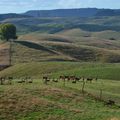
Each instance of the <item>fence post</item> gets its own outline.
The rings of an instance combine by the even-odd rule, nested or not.
[[[82,89],[82,93],[84,96],[85,89],[84,91],[85,85],[85,81],[83,81]]]

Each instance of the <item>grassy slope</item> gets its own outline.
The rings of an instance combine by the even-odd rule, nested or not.
[[[111,40],[100,37],[101,36],[102,36],[102,32],[91,33],[89,32],[83,31],[79,29],[70,29],[72,30],[68,30],[60,32],[56,34],[47,34],[33,33],[21,36],[20,37],[19,39],[22,40],[27,40],[38,43],[41,45],[43,45],[48,48],[56,51],[77,60],[89,61],[93,61],[112,62],[119,62],[120,56],[120,43],[119,39],[115,40]],[[107,32],[103,32],[103,37],[105,33],[107,37],[111,34],[110,33],[106,31]],[[115,36],[120,35],[116,32],[117,35],[112,35]],[[115,32],[110,31],[112,32],[111,35]],[[99,36],[97,37],[96,37],[97,35]],[[101,34],[99,35],[97,34]],[[119,38],[118,36],[117,38]]]
[[[16,77],[29,75],[29,76],[37,78],[41,78],[44,75],[50,75],[54,77],[59,77],[59,75],[64,75],[62,74],[69,75],[67,74],[72,75],[82,76],[91,77],[96,77],[105,79],[120,80],[120,76],[119,73],[120,69],[120,65],[118,64],[110,64],[92,63],[88,63],[70,62],[44,62],[36,63],[36,62],[34,63],[18,64],[5,70],[0,73],[2,75],[9,75],[16,76]]]
[[[9,43],[4,42],[0,41],[0,64],[3,65],[8,65],[9,63]]]
[[[12,64],[21,63],[29,62],[34,61],[34,62],[45,61],[63,61],[67,60],[70,61],[75,59],[71,57],[63,54],[57,51],[47,48],[43,45],[40,45],[40,44],[27,41],[19,41],[17,42],[12,42]],[[1,43],[0,46],[0,62],[1,66],[3,64],[9,64],[9,43]]]
[[[119,120],[120,118],[120,111],[118,108],[114,107],[115,106],[111,107],[104,106],[104,104],[98,101],[96,101],[90,97],[86,96],[87,95],[83,96],[80,91],[82,83],[75,84],[69,83],[64,88],[62,82],[56,83],[49,83],[49,85],[45,85],[39,80],[35,80],[33,84],[22,84],[20,85],[15,82],[13,85],[10,85],[0,86],[0,99],[1,97],[0,104],[0,119],[3,120],[9,119],[10,120],[36,120],[40,119],[49,120],[57,120],[55,119],[64,120],[94,120]],[[120,82],[115,82],[114,80],[112,85],[111,83],[113,82],[103,81],[105,82],[105,86],[107,86],[104,90],[103,98],[105,96],[106,98],[106,94],[110,93],[110,95],[117,91],[114,95],[115,100],[119,100],[120,96],[119,97],[119,93],[117,90],[119,87]],[[86,90],[96,90],[97,87],[101,87],[99,83],[95,83],[91,84],[88,83],[86,87],[87,88],[89,88]],[[109,91],[109,89],[114,90],[116,91]],[[99,94],[96,95],[99,96]]]
[[[119,62],[120,60],[120,37],[118,32],[111,31],[95,32],[89,32],[83,31],[79,29],[70,29],[72,30],[68,30],[60,32],[56,34],[45,34],[47,33],[42,34],[38,32],[31,33],[24,35],[20,35],[18,42],[14,42],[12,45],[12,60],[13,64],[18,63],[28,62],[35,61],[33,62],[48,61],[74,61],[72,60],[79,61],[91,61],[110,62]],[[3,51],[0,55],[1,60],[0,62],[2,65],[2,61],[6,59],[6,63],[8,63],[9,58],[5,58],[8,57],[8,52],[6,52],[6,53],[1,49],[3,49],[0,45],[0,51]],[[116,40],[109,40],[109,37],[116,37]],[[6,45],[6,46],[6,51],[8,51],[10,46]]]

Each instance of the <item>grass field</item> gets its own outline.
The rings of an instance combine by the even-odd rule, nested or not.
[[[120,120],[120,108],[116,107],[120,105],[120,73],[119,75],[120,68],[120,64],[103,63],[69,62],[32,62],[34,63],[29,63],[17,64],[0,72],[0,76],[13,76],[14,78],[12,85],[0,85],[0,120],[7,120],[5,119],[14,120],[57,120],[55,119],[62,120]],[[57,83],[51,81],[54,79],[59,78],[60,75],[72,75],[88,77],[94,77],[92,78],[98,77],[97,81],[93,80],[92,83],[87,82],[85,85],[85,89],[83,89],[87,92],[83,95],[81,91],[83,84],[82,80],[75,84],[71,82],[66,82],[60,81]],[[30,76],[34,80],[33,83],[26,83],[20,84],[16,82],[20,79],[26,76]],[[103,102],[99,101],[100,95],[102,89],[102,100],[106,101],[111,100],[115,101],[117,106],[105,106]],[[46,86],[42,80],[42,76],[50,76],[51,80]]]
[[[56,78],[60,76],[61,75],[72,75],[90,77],[97,77],[101,79],[107,79],[116,80],[120,80],[120,73],[119,75],[120,68],[120,64],[118,63],[113,63],[115,64],[109,63],[102,63],[84,62],[31,62],[33,63],[29,62],[31,63],[25,63],[17,64],[5,70],[0,72],[0,75],[9,76],[19,77],[26,76],[30,76],[34,78],[41,78],[45,75],[48,75],[52,77],[56,77]]]
[[[64,86],[62,81],[57,83],[51,82],[47,85],[46,85],[41,81],[43,80],[34,79],[34,82],[31,84],[20,84],[15,81],[12,85],[8,85],[0,86],[0,120],[53,120],[57,120],[55,119],[62,120],[119,120],[120,118],[120,109],[115,106],[105,106],[103,102],[97,101],[92,97],[85,94],[84,97],[81,91],[82,82],[78,82],[77,84],[74,84],[70,82],[68,83]],[[117,105],[119,105],[120,101],[120,93],[119,91],[120,81],[108,80],[101,80],[97,82],[94,81],[92,84],[88,83],[86,84],[85,89],[88,92],[99,97],[99,90],[102,86],[103,91],[103,95],[102,97],[107,100],[110,99],[115,100]],[[103,82],[104,86],[100,83]]]

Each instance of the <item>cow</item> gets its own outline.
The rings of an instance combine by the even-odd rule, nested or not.
[[[76,80],[73,80],[72,83],[76,83]]]
[[[24,78],[20,78],[19,82],[18,80],[17,83],[25,83],[26,81],[26,77],[22,77]]]
[[[105,104],[105,105],[111,106],[115,105],[115,101],[111,100],[108,100]]]
[[[0,77],[0,84],[3,85],[4,85],[6,77]]]
[[[58,79],[54,79],[51,81],[55,82],[58,82]]]
[[[8,83],[11,84],[12,84],[13,78],[14,77],[8,77]]]
[[[44,76],[43,79],[44,83],[46,84],[51,80],[46,76]]]
[[[93,80],[93,78],[88,78],[87,77],[86,82],[89,81],[91,84]]]
[[[77,81],[80,81],[81,77],[75,77],[76,82]]]
[[[67,78],[64,76],[60,76],[59,79],[61,80],[65,80]]]

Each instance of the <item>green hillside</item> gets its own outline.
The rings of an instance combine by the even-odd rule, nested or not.
[[[79,29],[70,29],[72,30],[68,30],[60,32],[56,34],[42,34],[38,32],[39,33],[32,33],[24,35],[19,36],[19,40],[22,40],[34,42],[40,45],[44,45],[47,49],[50,49],[57,52],[61,53],[62,55],[66,55],[70,57],[74,60],[79,61],[92,61],[111,62],[119,62],[120,58],[120,46],[119,35],[117,32],[111,31],[111,33],[107,32],[109,31],[104,31],[102,35],[102,32],[95,32],[97,33],[83,31]],[[110,40],[106,38],[111,34],[111,36],[113,32],[113,36],[117,37],[116,40]],[[102,37],[100,36],[104,36],[104,38]],[[106,36],[104,35],[105,33],[106,35]]]
[[[27,63],[17,64],[6,69],[0,72],[0,76],[13,76],[14,78],[11,85],[0,85],[0,98],[1,96],[0,105],[1,103],[0,110],[1,114],[0,115],[0,119],[7,120],[5,119],[14,120],[12,119],[19,120],[31,120],[31,119],[35,120],[39,119],[52,120],[60,119],[67,120],[79,120],[77,119],[86,120],[103,120],[103,119],[107,120],[112,119],[119,120],[120,116],[120,111],[118,107],[120,104],[120,100],[119,102],[120,96],[119,90],[120,82],[120,77],[119,73],[120,69],[120,64],[97,63],[65,62],[34,62],[32,63]],[[85,77],[85,81],[89,77],[96,78],[97,76],[98,80],[97,81],[93,80],[92,83],[86,82],[85,87],[86,94],[85,92],[84,96],[81,91],[83,84],[82,80],[76,84],[71,81],[64,83],[61,79],[57,82],[51,81],[54,79],[58,79],[60,75],[75,75],[78,77]],[[102,88],[102,100],[106,101],[110,100],[114,100],[116,105],[110,106],[105,105],[103,101],[100,100],[100,91]],[[29,76],[33,79],[33,83],[17,83],[23,78],[27,76]],[[44,75],[50,77],[50,82],[46,85],[44,84],[42,79]]]
[[[88,62],[90,61],[109,62],[113,63],[114,62],[120,62],[120,44],[119,33],[117,32],[112,31],[94,32],[89,32],[83,31],[80,29],[70,29],[72,30],[68,30],[60,32],[56,34],[45,34],[47,33],[42,34],[38,32],[35,32],[23,35],[20,35],[17,41],[12,42],[12,64],[28,62],[32,62],[51,61],[84,61]],[[6,65],[7,64],[9,63],[9,43],[3,43],[0,48],[1,54],[0,53],[1,62],[0,60],[1,65],[4,61]],[[111,39],[113,36],[116,40],[110,40],[109,35]],[[4,50],[2,46],[2,45],[4,45]]]
[[[26,63],[14,65],[14,66],[4,70],[5,71],[0,72],[0,75],[5,76],[13,76],[17,77],[28,76],[26,75],[36,78],[41,78],[45,75],[49,75],[54,77],[54,76],[58,78],[61,75],[73,75],[90,77],[97,77],[103,79],[109,79],[116,80],[120,80],[120,76],[119,73],[120,69],[120,65],[118,64],[111,64],[93,63],[89,63],[71,62],[37,62],[39,63],[34,62],[32,63]]]

